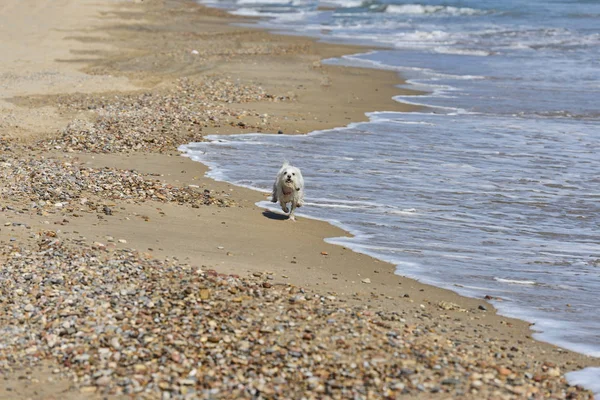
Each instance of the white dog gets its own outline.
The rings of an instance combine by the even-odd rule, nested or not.
[[[292,166],[285,160],[277,175],[273,188],[271,201],[275,203],[279,202],[283,211],[286,213],[289,211],[289,220],[295,220],[294,213],[295,209],[302,206],[304,203],[304,182],[303,177],[299,168]],[[288,211],[287,203],[291,203],[291,207]]]

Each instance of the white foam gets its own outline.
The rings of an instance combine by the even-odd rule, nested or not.
[[[411,209],[396,210],[386,211],[387,214],[404,215],[415,215],[417,212],[417,210],[413,208],[409,208]]]
[[[435,5],[407,4],[402,5],[388,5],[386,9],[387,13],[416,15],[435,14],[454,15],[452,16],[465,15],[476,15],[485,14],[485,11],[464,7],[443,6]]]
[[[350,8],[359,7],[363,5],[363,0],[324,0],[326,1],[321,1],[319,4],[326,7],[329,6],[335,6],[343,8]]]
[[[245,16],[264,17],[274,18],[279,22],[283,22],[300,21],[305,19],[311,15],[315,14],[315,12],[298,11],[285,13],[281,13],[262,11],[262,10],[249,7],[243,7],[236,10],[230,12],[230,14],[235,15]]]
[[[376,112],[371,112],[364,114],[369,118],[370,122],[376,123],[379,122],[392,122],[398,116],[399,112],[392,112],[378,111]],[[425,117],[433,115],[433,113],[429,112],[412,112],[410,113],[401,113],[404,114],[417,115],[421,115]],[[436,124],[423,121],[419,121],[417,123],[431,126],[435,126]]]
[[[234,15],[245,16],[266,16],[258,10],[251,8],[239,8],[239,9],[231,11],[230,10],[230,14]]]
[[[355,206],[344,204],[332,204],[318,203],[314,203],[306,202],[305,200],[306,205],[310,205],[323,208],[327,208],[348,209],[359,209],[363,210],[366,208],[363,206]]]
[[[435,47],[433,50],[438,53],[443,54],[467,55],[470,56],[477,56],[484,57],[489,56],[493,53],[487,51],[481,50],[467,49],[463,49],[447,47]]]
[[[290,1],[272,0],[237,0],[237,4],[240,5],[276,5],[274,4],[288,5],[292,3]]]
[[[589,367],[582,370],[575,371],[571,372],[565,374],[566,379],[570,385],[578,385],[583,387],[593,392],[596,398],[600,398],[600,367]]]
[[[401,103],[430,108],[435,109],[444,110],[448,113],[463,114],[475,114],[473,113],[461,108],[432,105],[422,102],[418,102],[407,100],[406,99],[407,96],[394,96],[393,99]],[[428,97],[432,98],[440,96],[429,96],[423,95],[418,97],[424,99]],[[414,95],[410,97],[415,97]]]
[[[417,31],[400,33],[397,36],[402,39],[402,43],[399,44],[404,45],[408,44],[404,42],[442,42],[450,39],[451,37],[450,33],[441,30],[423,31],[415,30]]]
[[[534,281],[527,280],[523,280],[505,279],[496,277],[493,279],[499,282],[504,283],[505,283],[521,285],[536,285],[536,282]]]

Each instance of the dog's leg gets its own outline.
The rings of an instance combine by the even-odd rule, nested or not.
[[[282,210],[284,213],[288,213],[288,211],[289,211],[286,203],[282,201],[280,203]]]
[[[294,210],[295,212],[296,205],[296,201],[294,200],[292,200],[291,205],[291,209],[289,215],[289,220],[295,221]]]
[[[272,195],[271,202],[276,203],[278,202],[277,193],[277,187],[276,183],[274,183],[272,191]]]
[[[302,189],[300,188],[301,189],[296,189],[298,192],[298,198],[297,202],[296,207],[302,207],[304,204],[304,194]]]

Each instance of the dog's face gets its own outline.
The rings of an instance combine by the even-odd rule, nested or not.
[[[295,167],[291,166],[287,166],[282,168],[279,175],[279,179],[282,184],[288,187],[292,187],[298,191],[303,185],[303,181],[301,173],[299,169]]]

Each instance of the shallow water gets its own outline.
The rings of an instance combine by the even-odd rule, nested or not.
[[[188,155],[213,167],[209,176],[268,191],[278,167],[272,159],[288,159],[302,168],[307,182],[307,204],[305,210],[310,216],[336,221],[355,234],[355,238],[337,238],[330,241],[396,264],[398,273],[472,296],[492,295],[504,299],[496,304],[504,313],[536,322],[536,329],[545,331],[542,338],[585,353],[600,356],[600,321],[596,316],[597,295],[600,291],[600,247],[597,232],[600,220],[600,176],[594,174],[596,152],[600,145],[594,126],[569,122],[524,121],[511,129],[503,117],[457,115],[374,113],[370,122],[308,136],[256,135],[218,136],[213,143],[190,144],[183,149]]]
[[[489,295],[503,299],[494,303],[502,313],[534,322],[537,338],[600,358],[600,317],[598,310],[600,287],[600,74],[600,3],[587,1],[477,1],[423,2],[335,0],[331,1],[219,0],[207,3],[229,9],[235,14],[268,16],[260,25],[285,33],[316,36],[329,41],[375,44],[388,48],[334,59],[327,63],[396,70],[409,81],[406,86],[428,92],[425,96],[400,97],[396,100],[429,106],[425,113],[371,113],[369,122],[300,137],[257,135],[220,137],[213,143],[193,144],[182,148],[189,156],[212,165],[211,176],[267,191],[279,166],[272,161],[287,159],[302,168],[307,182],[307,215],[331,220],[354,233],[357,237],[330,240],[396,264],[398,273],[475,297]],[[600,377],[598,370],[588,370],[576,377],[590,382]]]

